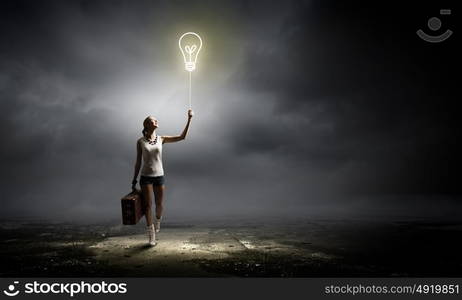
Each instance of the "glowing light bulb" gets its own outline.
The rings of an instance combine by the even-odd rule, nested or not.
[[[186,71],[192,72],[196,67],[197,58],[202,46],[202,41],[199,35],[193,32],[187,32],[182,35],[179,40],[179,47],[182,53],[184,59],[185,67]]]

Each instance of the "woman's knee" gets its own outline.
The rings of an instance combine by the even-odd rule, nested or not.
[[[154,189],[154,193],[156,197],[162,197],[164,193],[165,187],[164,185],[162,185],[153,187]]]
[[[152,206],[152,201],[151,201],[148,199],[147,201],[146,199],[144,205],[146,210],[151,210]]]

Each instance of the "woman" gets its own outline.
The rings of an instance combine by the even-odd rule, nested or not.
[[[145,204],[145,212],[149,242],[151,246],[156,246],[155,233],[160,231],[160,224],[162,216],[163,206],[163,197],[165,188],[164,181],[164,172],[162,162],[162,144],[177,142],[185,139],[188,131],[191,119],[193,115],[193,111],[189,108],[187,123],[181,135],[177,136],[158,136],[155,131],[159,127],[157,119],[149,115],[143,123],[142,137],[137,140],[137,154],[135,166],[134,177],[132,183],[132,189],[136,188],[138,174],[141,168],[140,184]],[[156,215],[156,221],[153,225],[151,205],[152,207],[153,193],[155,197]],[[143,159],[143,167],[140,166]]]

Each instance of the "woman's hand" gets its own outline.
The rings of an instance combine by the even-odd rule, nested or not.
[[[190,110],[189,108],[188,113],[188,119],[191,119],[194,114],[194,113],[191,108]]]

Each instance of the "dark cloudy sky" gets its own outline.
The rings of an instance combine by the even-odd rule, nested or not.
[[[193,108],[195,113],[187,140],[164,146],[164,165],[166,176],[166,215],[213,217],[228,214],[345,213],[349,211],[402,212],[426,213],[441,210],[442,214],[460,208],[460,88],[456,89],[456,45],[459,39],[453,16],[439,16],[439,8],[451,8],[453,1],[405,6],[400,2],[341,1],[2,1],[0,5],[0,106],[2,217],[25,216],[54,217],[75,219],[118,218],[120,214],[120,197],[129,191],[135,157],[135,147],[145,116],[152,115],[159,119],[161,135],[180,134],[186,122],[187,102],[187,77],[177,45],[179,34],[188,31],[199,32],[204,42],[197,70],[193,75]],[[415,33],[419,28],[426,29],[428,19],[434,16],[442,18],[442,27],[435,35],[451,29],[456,33],[444,43],[432,44],[420,40]]]

